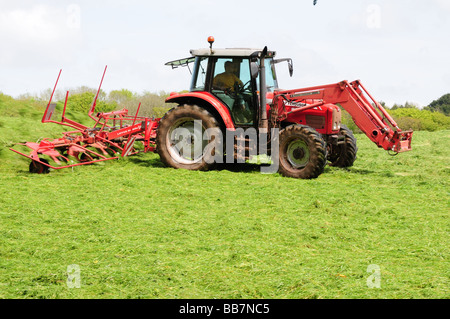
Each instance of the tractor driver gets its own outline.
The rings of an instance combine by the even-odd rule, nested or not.
[[[213,87],[225,91],[234,92],[236,84],[242,87],[243,83],[236,74],[237,72],[237,64],[230,61],[226,61],[224,65],[225,69],[225,72],[219,74],[214,77],[213,83]]]
[[[238,65],[236,62],[226,61],[224,64],[225,72],[219,74],[214,77],[213,82],[213,88],[222,90],[234,99],[232,108],[232,112],[236,118],[237,121],[241,123],[252,121],[251,111],[246,107],[246,103],[243,96],[236,91],[243,87],[243,83],[236,74],[238,70]]]

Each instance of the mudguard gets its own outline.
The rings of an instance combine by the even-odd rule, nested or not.
[[[235,130],[235,127],[232,118],[231,114],[227,106],[210,93],[206,92],[189,92],[187,93],[170,93],[170,96],[164,101],[167,103],[190,104],[200,104],[198,101],[200,100],[209,104],[216,110],[220,117],[216,120],[222,121],[227,129],[231,130]]]

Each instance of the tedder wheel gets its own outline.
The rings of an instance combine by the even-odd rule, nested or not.
[[[195,105],[180,105],[168,111],[161,120],[158,127],[156,142],[157,150],[162,162],[167,166],[192,170],[206,170],[214,163],[215,148],[207,147],[218,136],[219,129],[219,125],[215,118],[205,109]]]
[[[34,160],[30,163],[29,167],[29,171],[30,173],[45,174],[49,173],[49,167],[41,163]],[[42,159],[40,158],[39,160],[47,164],[49,164],[49,163],[46,159]]]
[[[326,145],[319,133],[309,126],[297,125],[288,126],[280,132],[279,145],[280,152],[279,155],[279,172],[284,176],[297,178],[308,179],[317,178],[323,171],[326,164]]]
[[[344,137],[344,143],[338,144],[336,148],[330,153],[328,158],[330,167],[331,166],[339,167],[343,168],[352,166],[356,158],[357,149],[356,139],[354,136],[352,131],[346,126],[341,124],[340,135]]]

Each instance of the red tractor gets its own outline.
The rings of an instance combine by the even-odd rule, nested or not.
[[[31,159],[30,172],[47,173],[51,170],[95,163],[144,152],[157,152],[164,164],[171,167],[195,170],[206,170],[216,163],[242,163],[256,156],[269,155],[271,166],[262,166],[262,172],[279,172],[284,176],[309,179],[318,177],[323,171],[326,164],[339,167],[351,167],[356,158],[357,149],[356,140],[351,130],[341,124],[341,107],[349,113],[358,127],[378,146],[394,153],[411,150],[412,131],[402,131],[381,105],[369,94],[359,81],[350,82],[344,81],[335,84],[290,90],[279,90],[275,69],[278,63],[287,62],[291,76],[293,71],[292,59],[275,59],[275,52],[265,49],[212,49],[214,39],[209,37],[210,48],[191,50],[191,57],[166,63],[174,68],[193,64],[191,87],[189,93],[172,93],[165,102],[179,104],[159,119],[129,115],[126,109],[103,113],[95,113],[96,102],[106,70],[103,74],[97,94],[89,110],[89,116],[96,122],[92,128],[68,119],[65,115],[69,92],[67,93],[60,121],[53,120],[56,104],[51,102],[61,71],[42,119],[43,124],[50,122],[71,127],[76,130],[63,133],[63,137],[51,140],[45,138],[39,142],[17,143],[32,150],[29,155],[15,149],[10,150]],[[56,163],[50,165],[49,159]]]
[[[401,131],[394,120],[385,110],[366,90],[359,81],[350,82],[344,81],[335,84],[290,90],[279,90],[275,69],[275,65],[281,62],[287,62],[291,76],[293,71],[292,59],[275,59],[276,53],[266,49],[212,49],[214,39],[209,37],[210,48],[191,50],[191,57],[165,63],[175,68],[193,63],[192,79],[189,93],[172,93],[166,102],[179,104],[166,113],[159,123],[156,138],[156,149],[163,163],[170,167],[200,170],[208,168],[222,158],[227,161],[248,159],[253,155],[267,154],[272,156],[280,173],[285,176],[299,178],[315,178],[322,173],[327,162],[332,166],[351,167],[356,158],[357,149],[356,140],[351,130],[341,124],[341,107],[349,113],[358,127],[375,143],[386,150],[396,153],[411,150],[412,131]],[[218,144],[217,135],[222,136]],[[273,148],[276,143],[280,148]]]

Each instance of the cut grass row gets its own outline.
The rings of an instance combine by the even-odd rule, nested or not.
[[[392,157],[375,146],[364,135],[357,135],[359,148],[358,158],[353,167],[347,170],[327,167],[324,174],[312,181],[284,178],[277,174],[260,174],[259,166],[247,165],[239,169],[202,172],[163,168],[156,154],[147,154],[116,161],[52,172],[48,175],[32,175],[28,173],[28,161],[2,147],[0,170],[0,298],[449,298],[448,216],[449,206],[449,131],[413,133],[413,151]],[[81,268],[81,289],[67,287],[67,267],[74,264]],[[369,289],[367,267],[373,263],[381,268],[381,285],[379,289]],[[1,118],[3,131],[11,124],[7,118]]]

